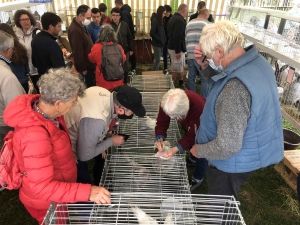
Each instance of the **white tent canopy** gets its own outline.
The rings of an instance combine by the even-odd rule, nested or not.
[[[0,3],[0,11],[3,12],[8,12],[13,10],[22,9],[20,8],[25,8],[38,5],[43,4],[41,3],[30,3],[29,0],[21,0],[17,1],[3,3]]]

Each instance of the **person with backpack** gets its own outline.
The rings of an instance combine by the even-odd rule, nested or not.
[[[101,27],[98,39],[95,44],[92,48],[88,56],[90,61],[96,65],[95,76],[96,74],[96,85],[105,88],[110,91],[117,86],[124,84],[124,72],[123,65],[126,60],[126,56],[122,47],[117,44],[117,39],[116,34],[113,29],[111,25],[108,24]]]
[[[93,8],[91,9],[92,17],[92,22],[87,26],[86,27],[87,31],[90,35],[92,39],[93,43],[96,43],[97,38],[100,31],[100,29],[102,25],[102,18],[100,12],[98,8]]]
[[[38,88],[36,84],[40,77],[37,70],[32,63],[32,53],[31,42],[32,40],[40,30],[40,29],[36,28],[37,24],[38,24],[34,18],[34,17],[29,11],[22,9],[15,11],[14,17],[14,21],[16,25],[16,29],[15,31],[16,35],[18,38],[20,43],[24,45],[27,50],[28,54],[29,64],[29,70],[30,68],[29,74],[32,82],[37,92],[38,92]]]
[[[164,17],[166,13],[166,11],[164,7],[160,5],[157,9],[157,13],[153,13],[151,17],[151,24],[150,35],[152,39],[152,47],[154,51],[154,63],[152,69],[153,71],[157,71],[159,70],[160,58],[162,54],[163,48],[167,44],[166,39],[167,41],[166,36],[164,28]],[[164,68],[165,71],[168,68]]]
[[[51,71],[41,77],[38,83],[40,95],[22,95],[14,99],[6,108],[4,114],[4,120],[7,125],[14,128],[14,132],[9,134],[5,143],[11,142],[13,144],[6,149],[12,149],[13,153],[10,162],[11,167],[18,167],[18,173],[3,175],[5,171],[3,164],[0,164],[0,184],[8,189],[11,184],[2,181],[8,181],[10,177],[14,183],[14,189],[19,187],[19,198],[29,213],[41,224],[49,208],[51,202],[57,203],[85,201],[89,200],[99,204],[110,204],[110,194],[105,188],[88,184],[76,183],[77,175],[76,161],[72,152],[72,147],[66,124],[63,116],[78,103],[78,97],[83,97],[85,94],[85,84],[80,79],[64,68],[50,70]],[[16,179],[20,178],[18,187],[15,183]],[[1,155],[7,151],[3,150]]]

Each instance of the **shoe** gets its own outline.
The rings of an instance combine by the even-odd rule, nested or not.
[[[192,177],[192,178],[193,179],[189,180],[190,190],[191,192],[198,188],[201,184],[203,180],[203,179],[199,181],[198,181]]]
[[[164,58],[162,57],[160,57],[160,61],[163,61]]]
[[[183,90],[189,90],[184,86],[186,85],[182,84],[178,86],[180,87],[179,88]]]
[[[133,71],[129,71],[128,75],[136,75],[136,70],[131,70]]]
[[[167,69],[165,70],[164,71],[163,73],[166,75],[169,75],[169,73]]]
[[[196,163],[196,161],[191,159],[192,158],[188,158],[187,160],[186,158],[186,166],[189,167],[195,167]]]

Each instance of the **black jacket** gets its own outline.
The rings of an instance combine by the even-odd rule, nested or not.
[[[172,16],[172,15],[171,13],[169,17],[164,17],[164,25],[167,41],[168,39],[167,26],[168,22]]]
[[[165,32],[164,27],[163,25],[159,25],[158,23],[157,14],[155,13],[153,13],[151,17],[151,24],[150,35],[152,39],[152,45],[156,47],[162,47],[166,45],[166,36]]]
[[[180,13],[176,12],[169,21],[167,26],[168,38],[168,49],[173,50],[175,50],[176,55],[177,54],[181,52],[186,52],[185,38],[185,34],[186,22],[183,17]]]
[[[36,35],[33,39],[31,43],[32,51],[32,61],[33,65],[37,68],[39,76],[44,74],[51,68],[56,68],[65,67],[65,62],[63,56],[62,50],[61,49],[56,41],[56,38],[47,32],[43,31],[42,31]]]
[[[196,12],[196,13],[191,15],[189,20],[190,22],[193,18],[194,19],[198,17],[198,12]],[[207,19],[210,23],[214,23],[214,20],[211,13],[208,19]]]
[[[120,28],[118,33],[117,34],[118,44],[121,45],[124,50],[125,53],[131,51],[133,51],[133,38],[128,27],[126,22],[120,21]],[[113,19],[110,24],[113,28],[116,33],[118,29],[118,25],[113,22]]]
[[[131,34],[134,40],[135,37],[134,28],[134,26],[132,16],[130,12],[131,12],[131,8],[128,4],[124,4],[121,8],[121,20],[127,23],[128,26]]]

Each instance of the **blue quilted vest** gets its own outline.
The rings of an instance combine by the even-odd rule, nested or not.
[[[251,95],[251,108],[246,130],[244,134],[242,147],[238,153],[231,157],[221,160],[213,160],[207,159],[209,162],[220,170],[230,173],[238,173],[249,172],[269,165],[278,163],[283,157],[283,136],[281,112],[274,72],[266,59],[259,54],[255,46],[250,46],[243,55],[238,58],[219,74],[211,78],[210,85],[210,89],[203,112],[200,118],[200,127],[197,132],[196,139],[196,143],[201,144],[207,143],[215,139],[217,135],[217,128],[215,112],[215,106],[217,99],[225,84],[230,80],[236,78],[240,80],[247,88]]]

